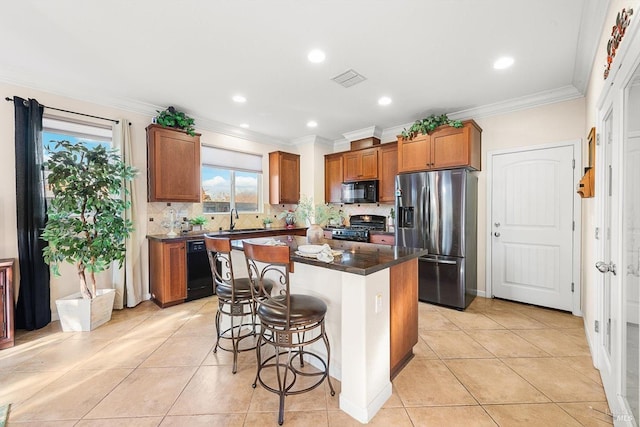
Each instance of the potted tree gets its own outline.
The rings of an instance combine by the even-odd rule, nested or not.
[[[116,289],[97,289],[95,274],[105,270],[115,261],[122,267],[125,257],[125,240],[134,228],[132,222],[123,218],[122,213],[129,205],[120,197],[124,181],[132,180],[136,173],[135,169],[125,164],[115,150],[99,145],[92,147],[83,142],[58,141],[53,148],[46,146],[49,157],[47,165],[49,171],[48,182],[53,195],[48,211],[48,219],[41,237],[50,244],[44,249],[44,260],[50,265],[54,275],[60,275],[59,266],[60,262],[67,262],[75,265],[79,281],[80,292],[56,301],[63,330],[91,330],[110,320]],[[105,312],[96,313],[100,309]]]

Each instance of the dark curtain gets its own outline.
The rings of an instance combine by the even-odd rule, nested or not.
[[[19,293],[15,314],[15,328],[30,330],[42,328],[51,322],[50,297],[50,280],[49,267],[44,261],[42,251],[47,243],[39,238],[46,221],[46,209],[44,189],[42,131],[42,123],[43,107],[34,99],[26,100],[14,96],[15,130],[17,229],[20,276]]]

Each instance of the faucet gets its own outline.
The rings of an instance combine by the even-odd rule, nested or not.
[[[239,219],[238,213],[237,209],[233,208],[230,212],[230,225],[229,229],[232,230],[235,228],[233,213],[235,210],[235,219]]]

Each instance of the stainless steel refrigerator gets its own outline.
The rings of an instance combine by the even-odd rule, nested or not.
[[[428,249],[428,255],[419,258],[419,300],[464,310],[475,297],[477,289],[477,176],[465,169],[454,169],[450,170],[399,174],[396,178],[396,200],[395,207],[397,214],[395,237],[397,246],[424,248]]]

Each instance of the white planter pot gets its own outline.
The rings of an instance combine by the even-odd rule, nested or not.
[[[84,299],[79,292],[60,299],[55,300],[61,325],[63,331],[67,332],[74,331],[90,331],[109,321],[111,318],[115,296],[115,289],[98,289],[96,297],[92,299]]]

